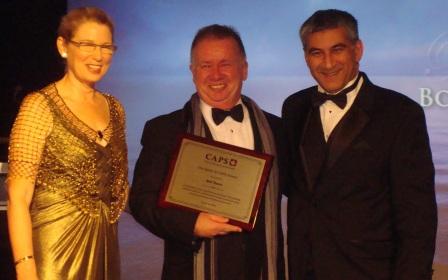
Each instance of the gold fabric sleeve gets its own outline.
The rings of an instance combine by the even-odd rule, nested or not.
[[[45,97],[40,94],[32,93],[25,97],[22,103],[18,114],[14,123],[10,137],[9,154],[9,164],[8,179],[15,178],[24,178],[34,183],[37,175],[38,169],[45,143],[46,138],[49,134],[51,130],[53,121],[51,112]]]

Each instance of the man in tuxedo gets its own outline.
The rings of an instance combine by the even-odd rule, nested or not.
[[[366,74],[358,70],[364,46],[358,36],[357,21],[350,13],[337,10],[319,10],[307,19],[299,29],[306,62],[317,85],[295,93],[286,99],[283,106],[282,114],[291,148],[293,174],[295,186],[290,190],[288,204],[288,255],[290,279],[344,280],[391,279],[415,280],[431,279],[437,221],[434,187],[434,170],[423,109],[405,95],[373,85]]]
[[[284,279],[283,239],[280,216],[281,185],[285,177],[282,173],[285,155],[285,145],[280,144],[286,138],[281,135],[281,119],[263,111],[249,98],[241,94],[242,86],[248,75],[248,65],[243,44],[237,31],[230,27],[215,24],[200,29],[192,42],[190,68],[197,91],[182,109],[154,118],[146,123],[141,140],[142,149],[136,164],[130,198],[130,207],[133,215],[138,222],[165,241],[163,279],[221,279],[237,280],[250,279],[257,280],[262,279],[271,280]],[[237,146],[273,155],[275,158],[262,199],[253,231],[249,232],[230,224],[227,218],[207,213],[197,213],[176,208],[162,208],[157,205],[159,193],[168,171],[169,161],[174,151],[177,134],[189,133]]]

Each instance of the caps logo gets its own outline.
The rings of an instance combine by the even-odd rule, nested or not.
[[[211,153],[208,153],[204,155],[206,160],[215,162],[219,164],[226,165],[234,167],[236,166],[238,162],[237,159],[225,157],[220,155],[216,155]]]

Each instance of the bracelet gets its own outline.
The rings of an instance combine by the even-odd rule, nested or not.
[[[29,255],[15,261],[14,264],[16,266],[21,263],[24,262],[29,261],[27,260],[35,258],[33,256],[33,255]]]

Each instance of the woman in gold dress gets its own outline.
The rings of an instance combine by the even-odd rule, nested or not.
[[[96,91],[95,84],[106,74],[116,47],[113,43],[113,25],[109,17],[98,8],[79,8],[69,12],[61,21],[56,42],[59,53],[66,61],[66,73],[62,79],[28,95],[23,102],[13,127],[10,140],[8,185],[8,225],[18,279],[34,280],[63,279],[120,279],[120,263],[117,233],[117,220],[125,205],[128,192],[127,169],[127,152],[125,138],[125,114],[122,106],[113,96]]]

